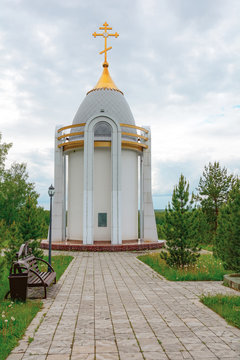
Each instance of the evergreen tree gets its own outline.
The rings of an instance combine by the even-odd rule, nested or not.
[[[199,257],[197,245],[198,243],[196,234],[197,228],[196,210],[191,208],[191,201],[189,201],[189,185],[183,175],[181,175],[178,184],[174,189],[172,197],[172,206],[169,205],[165,212],[165,217],[164,232],[166,236],[166,241],[168,252],[161,253],[161,257],[165,259],[168,265],[172,266],[181,267],[195,263],[198,257]]]
[[[194,211],[196,211],[197,227],[197,231],[196,235],[200,244],[207,244],[211,243],[211,237],[210,226],[206,215],[203,211],[201,207],[199,207]]]
[[[6,228],[5,235],[7,239],[7,246],[4,252],[5,254],[6,261],[9,268],[11,267],[12,263],[12,262],[16,260],[16,255],[19,250],[20,247],[24,242],[18,227],[16,223],[14,221],[13,224],[12,224]]]
[[[44,232],[44,225],[44,221],[43,214],[39,212],[37,205],[37,199],[34,197],[28,196],[25,203],[22,208],[20,212],[19,221],[19,229],[21,233],[24,242],[29,242],[29,246],[32,250],[33,254],[37,257],[43,257],[43,252],[40,248],[40,240],[39,240],[42,236]]]
[[[224,268],[232,270],[236,272],[240,272],[240,181],[238,180],[229,194],[228,202],[220,209],[218,227],[216,235],[216,240],[215,249],[217,256],[223,260]]]
[[[220,208],[227,200],[229,192],[232,186],[234,180],[232,175],[228,175],[225,167],[221,169],[219,162],[214,162],[214,164],[210,163],[204,169],[203,175],[200,179],[198,189],[198,195],[194,198],[199,201],[203,212],[206,216],[209,227],[209,239],[213,242],[217,230],[218,222],[218,216]]]

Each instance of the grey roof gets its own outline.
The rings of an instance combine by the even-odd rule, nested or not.
[[[124,96],[121,92],[113,90],[107,89],[97,89],[97,90],[90,92],[85,98],[81,104],[73,120],[73,124],[84,123],[90,118],[104,110],[101,114],[102,116],[106,115],[114,119],[120,123],[135,125],[135,122],[132,113],[128,104]]]

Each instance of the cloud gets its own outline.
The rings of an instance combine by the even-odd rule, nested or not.
[[[36,182],[42,201],[48,202],[45,191],[53,180],[53,154],[54,132],[56,124],[70,125],[78,107],[88,91],[95,85],[101,73],[102,56],[97,53],[103,49],[103,39],[94,39],[91,34],[106,20],[120,35],[118,39],[112,39],[108,42],[113,48],[109,53],[110,73],[116,84],[124,93],[138,125],[150,125],[152,130],[153,191],[158,205],[161,198],[161,207],[167,202],[174,186],[178,181],[180,173],[184,174],[195,187],[204,166],[210,161],[218,160],[230,170],[238,174],[240,161],[239,148],[239,96],[240,28],[239,19],[240,3],[236,0],[229,2],[222,0],[203,1],[181,0],[145,1],[141,0],[114,2],[109,0],[97,1],[64,0],[42,1],[3,0],[1,5],[0,24],[0,103],[1,129],[4,141],[13,141],[13,146],[9,155],[9,161],[27,161],[31,179]]]

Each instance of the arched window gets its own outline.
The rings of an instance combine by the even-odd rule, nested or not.
[[[111,137],[112,132],[112,128],[111,125],[104,121],[99,121],[94,127],[94,137],[108,138]]]

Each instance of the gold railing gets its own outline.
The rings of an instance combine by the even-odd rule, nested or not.
[[[59,142],[58,147],[63,149],[63,151],[76,149],[77,148],[82,148],[84,145],[84,131],[68,132],[65,131],[69,129],[85,127],[86,123],[82,123],[78,124],[70,125],[58,129],[59,136],[57,138]],[[148,135],[148,130],[144,128],[138,126],[121,123],[121,128],[130,128],[136,130],[136,133],[127,132],[122,130],[122,135],[125,139],[122,139],[122,148],[126,148],[141,151],[148,148],[148,146],[146,143],[148,140],[147,133]],[[94,140],[94,147],[111,147],[111,141],[99,140]],[[75,137],[78,136],[82,136],[82,139],[76,140],[71,140],[71,137]],[[132,138],[136,138],[136,141],[133,141]]]

